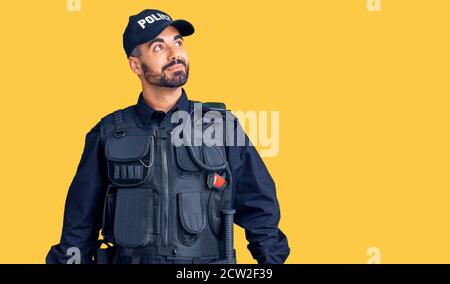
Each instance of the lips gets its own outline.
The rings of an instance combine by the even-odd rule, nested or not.
[[[178,63],[176,64],[171,66],[166,69],[181,69],[179,68],[184,67],[184,65],[180,63]]]

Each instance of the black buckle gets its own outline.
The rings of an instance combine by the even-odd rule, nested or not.
[[[125,130],[117,130],[119,131],[115,131],[114,134],[115,137],[118,138],[124,137],[126,134]]]

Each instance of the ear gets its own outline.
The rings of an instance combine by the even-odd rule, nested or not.
[[[131,56],[128,59],[129,65],[132,71],[139,76],[143,74],[143,73],[139,59],[135,57]]]

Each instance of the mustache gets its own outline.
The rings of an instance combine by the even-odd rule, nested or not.
[[[186,69],[187,67],[187,66],[186,62],[182,59],[177,59],[172,61],[166,65],[162,67],[162,71],[164,71],[168,68],[169,68],[174,65],[178,64],[182,64]]]

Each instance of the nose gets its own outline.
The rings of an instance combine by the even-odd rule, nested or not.
[[[178,50],[174,47],[173,48],[172,46],[168,48],[168,50],[167,54],[168,58],[167,58],[169,62],[175,60],[175,59],[179,59],[180,57]]]

